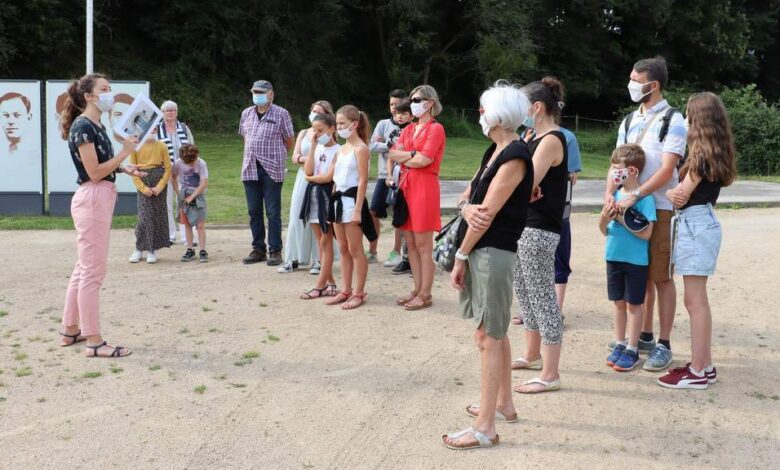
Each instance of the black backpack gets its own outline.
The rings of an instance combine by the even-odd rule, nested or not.
[[[673,107],[669,107],[662,118],[662,125],[658,136],[659,142],[663,142],[667,136],[671,121],[675,113],[682,115],[682,113],[677,109]],[[624,121],[624,144],[628,143],[627,138],[634,112],[632,112],[628,115],[627,115]]]

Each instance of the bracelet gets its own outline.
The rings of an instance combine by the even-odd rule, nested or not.
[[[463,209],[468,203],[468,201],[464,200],[459,203],[457,207],[457,208],[460,213]]]
[[[469,258],[468,255],[464,254],[458,249],[455,254],[455,258],[462,261],[468,261]]]

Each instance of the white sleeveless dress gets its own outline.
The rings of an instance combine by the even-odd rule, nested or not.
[[[337,157],[334,174],[334,183],[336,191],[345,191],[353,187],[358,186],[359,180],[358,168],[355,151],[354,149],[346,154],[339,153]],[[341,196],[342,210],[342,215],[341,220],[336,222],[347,223],[351,223],[355,207],[355,199],[350,197]]]
[[[300,218],[300,213],[308,183],[305,178],[305,174],[302,167],[299,167],[293,189],[291,199],[285,248],[285,255],[284,259],[285,263],[291,262],[296,259],[300,265],[308,265],[312,259],[315,263],[319,261],[319,252],[316,239],[309,227],[304,227],[303,222]],[[307,157],[310,150],[310,139],[304,136],[301,145],[301,152],[304,157]]]

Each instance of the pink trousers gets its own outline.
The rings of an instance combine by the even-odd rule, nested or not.
[[[83,183],[73,196],[71,204],[71,213],[77,233],[77,251],[78,257],[67,288],[62,322],[64,327],[80,325],[82,335],[91,336],[100,334],[99,319],[99,294],[107,269],[109,240],[112,217],[117,198],[117,191],[114,183],[107,181]]]

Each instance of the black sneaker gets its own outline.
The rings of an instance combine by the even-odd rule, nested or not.
[[[392,270],[392,274],[397,275],[403,274],[411,272],[411,267],[408,260],[404,259]]]
[[[181,258],[182,263],[183,262],[188,262],[194,259],[195,257],[195,252],[192,248],[188,248],[185,253]]]
[[[246,257],[242,259],[243,264],[252,264],[264,261],[266,261],[267,257],[265,252],[258,251],[253,249],[251,253]]]
[[[208,253],[204,250],[200,250],[199,253],[199,261],[200,263],[204,263],[208,262]]]
[[[281,253],[282,252],[279,251],[275,252],[270,252],[268,256],[267,265],[270,266],[277,266],[281,264],[282,264],[282,258]]]

